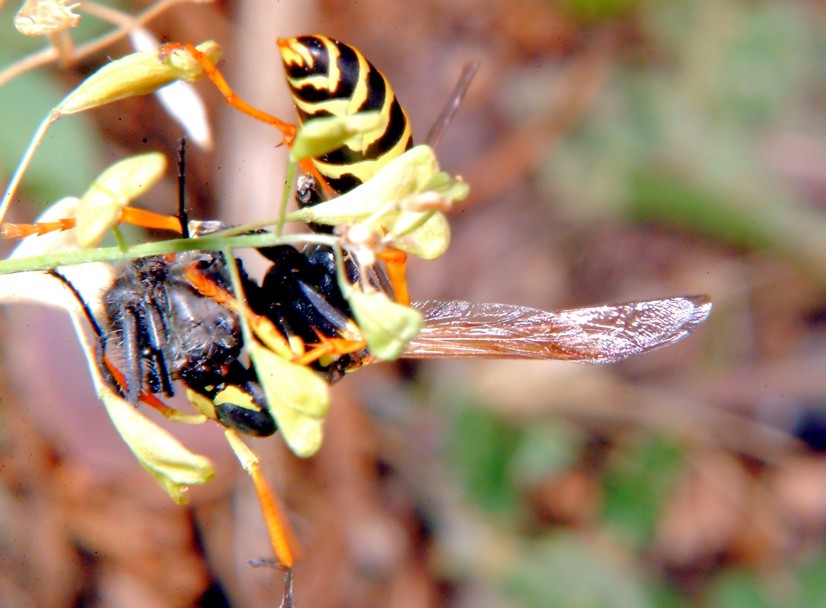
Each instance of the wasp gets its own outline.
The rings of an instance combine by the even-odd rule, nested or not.
[[[99,366],[114,387],[132,404],[142,400],[167,413],[154,395],[173,395],[173,382],[181,381],[198,409],[225,426],[247,434],[265,436],[276,431],[254,367],[240,362],[243,343],[238,307],[227,304],[242,295],[231,293],[224,256],[209,251],[139,259],[123,267],[103,296],[103,317],[99,322],[86,310],[99,336]],[[369,179],[376,170],[411,147],[410,124],[387,79],[354,48],[319,35],[278,41],[301,122],[323,115],[355,114],[377,108],[386,119],[373,136],[365,134],[356,150],[344,147],[301,165],[313,179],[308,189],[316,200],[331,198]],[[335,381],[368,358],[347,302],[338,287],[334,253],[329,247],[315,246],[301,252],[291,247],[276,247],[261,251],[275,262],[260,286],[243,277],[245,308],[259,322],[266,321],[293,350],[294,356],[328,381]],[[290,145],[298,128],[261,112],[236,98],[207,57],[189,45],[167,45],[167,50],[183,46],[200,61],[232,105],[281,129],[284,143]],[[73,228],[73,220],[36,225],[2,225],[2,236],[17,237]],[[176,222],[149,222],[125,211],[119,220],[177,231]],[[375,289],[393,292],[381,268],[367,269]],[[349,282],[361,282],[362,269],[348,256],[343,262]],[[308,92],[320,78],[322,84],[315,97],[322,102],[311,109]],[[290,567],[293,558],[275,548],[280,561]],[[115,366],[113,351],[120,351],[123,366]],[[314,344],[309,357],[302,352],[306,343]],[[334,340],[343,341],[347,346],[329,348]],[[401,300],[407,288],[396,288]]]
[[[409,302],[405,280],[388,266],[387,275],[379,265],[363,267],[345,251],[339,265],[332,247],[311,244],[302,249],[283,245],[258,250],[273,263],[260,283],[241,272],[237,293],[227,266],[240,263],[216,252],[200,251],[139,259],[122,268],[103,296],[103,317],[99,323],[86,307],[99,338],[99,365],[112,384],[128,401],[155,404],[155,395],[173,395],[175,381],[181,381],[196,408],[228,429],[252,436],[269,436],[278,430],[262,386],[261,370],[244,361],[243,319],[269,328],[287,347],[285,356],[332,384],[361,366],[376,362],[360,334],[348,296],[341,290],[340,267],[350,284],[365,284],[405,305]],[[505,358],[550,359],[598,363],[613,362],[671,344],[692,333],[710,315],[711,303],[707,296],[688,296],[555,311],[546,311],[508,304],[429,300],[410,304],[423,315],[424,327],[405,347],[404,358]],[[321,35],[278,40],[288,82],[301,122],[377,109],[382,120],[374,131],[301,165],[307,174],[298,188],[299,205],[311,206],[343,194],[372,179],[377,171],[412,146],[410,123],[388,80],[353,47]],[[207,74],[234,107],[281,130],[284,145],[291,145],[298,128],[249,105],[236,95],[210,60],[189,45],[166,45],[186,48],[203,66]],[[290,570],[294,561],[275,514],[267,506],[271,499],[259,472],[251,470],[279,564]],[[123,360],[122,370],[113,363],[119,350]]]
[[[125,266],[102,296],[103,316],[99,338],[99,368],[110,376],[110,382],[132,405],[152,394],[174,395],[173,381],[181,380],[190,392],[213,404],[212,412],[219,423],[247,434],[259,436],[273,435],[277,428],[266,408],[266,400],[253,370],[240,362],[243,343],[239,316],[222,303],[200,294],[190,278],[197,272],[198,281],[208,281],[213,288],[230,290],[225,258],[218,252],[196,251],[167,256],[156,256],[134,260]],[[254,289],[254,283],[242,275],[246,291]],[[123,363],[118,369],[110,364],[119,356]]]
[[[312,160],[314,172],[322,178],[322,186],[328,195],[342,194],[351,190],[371,178],[380,168],[412,147],[413,143],[410,121],[386,77],[377,69],[354,47],[325,36],[315,35],[278,40],[288,84],[301,124],[326,116],[348,116],[370,111],[378,111],[381,119],[378,127],[358,139]]]

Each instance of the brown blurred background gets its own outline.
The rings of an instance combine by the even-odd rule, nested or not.
[[[453,243],[446,257],[411,267],[412,297],[512,302],[547,309],[705,292],[715,300],[711,318],[696,334],[674,347],[609,367],[540,362],[435,362],[374,366],[336,384],[323,450],[307,462],[292,457],[278,437],[252,442],[289,509],[305,551],[296,569],[296,600],[301,607],[710,606],[826,606],[826,461],[826,164],[826,81],[823,2],[750,0],[565,0],[353,2],[239,0],[174,6],[149,26],[162,41],[218,40],[225,48],[221,68],[240,96],[287,120],[293,116],[275,47],[276,37],[320,32],[353,43],[389,77],[422,140],[468,60],[480,60],[481,70],[438,152],[443,168],[468,180],[472,197],[452,212]],[[189,507],[175,506],[129,454],[94,394],[66,315],[30,305],[0,309],[0,606],[274,606],[281,596],[280,574],[243,565],[270,552],[252,488],[214,425],[168,427],[192,449],[211,456],[219,470],[215,482],[191,490]],[[12,221],[28,221],[45,203],[82,191],[103,167],[131,153],[160,149],[173,159],[180,130],[149,96],[60,121],[47,138],[12,210]],[[214,152],[189,150],[187,185],[196,216],[239,222],[271,216],[280,197],[284,156],[276,133],[225,106],[213,86],[199,83],[217,134]],[[0,88],[0,174],[5,184],[38,122],[63,95],[100,65],[131,50],[122,42],[69,68],[41,67]],[[17,36],[9,23],[18,6],[8,0],[0,12],[0,70],[44,44]],[[163,213],[175,211],[175,185],[172,177],[140,202]],[[77,40],[106,30],[86,16]],[[149,2],[112,3],[133,15]]]

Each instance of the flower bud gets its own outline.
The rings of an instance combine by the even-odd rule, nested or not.
[[[356,288],[351,291],[349,300],[354,316],[367,343],[369,352],[379,360],[388,361],[397,359],[403,353],[407,343],[417,336],[423,324],[423,318],[420,312],[410,307],[392,301],[385,293],[376,291],[367,293]]]
[[[314,455],[320,447],[323,439],[323,420],[330,406],[329,385],[309,367],[294,363],[257,344],[250,344],[248,350],[266,397],[271,413],[277,424],[286,443],[297,456],[304,458]]]
[[[14,26],[20,34],[27,36],[38,36],[52,34],[78,26],[80,17],[71,11],[79,6],[80,2],[67,5],[61,0],[27,0],[14,17]]]
[[[177,503],[182,504],[186,502],[186,490],[188,485],[206,483],[214,477],[214,467],[206,457],[191,452],[169,433],[144,416],[133,406],[110,390],[106,389],[101,391],[99,386],[99,394],[113,423],[121,436],[141,464]]]
[[[163,175],[166,169],[166,159],[163,154],[156,152],[131,157],[118,162],[106,169],[92,184],[81,199],[76,211],[77,240],[80,247],[85,248],[96,246],[108,230],[118,223],[123,208],[157,182]]]
[[[316,158],[347,144],[352,138],[362,136],[381,127],[382,118],[379,112],[364,112],[346,116],[334,116],[312,119],[300,126],[296,134],[290,153],[291,158],[296,161],[300,161],[306,158]]]
[[[151,93],[177,80],[191,82],[201,77],[204,73],[203,67],[187,49],[175,47],[163,48],[156,50],[136,52],[109,63],[87,78],[58,105],[52,113],[57,117],[83,111],[122,99]],[[222,52],[220,45],[213,41],[206,41],[195,48],[203,53],[214,63],[219,60]]]

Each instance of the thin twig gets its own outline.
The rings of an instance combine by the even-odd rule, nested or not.
[[[70,60],[73,63],[93,54],[125,37],[134,27],[144,25],[174,5],[186,3],[205,3],[213,0],[159,0],[156,4],[146,9],[143,13],[122,21],[120,26],[114,30],[76,48]],[[18,76],[26,72],[52,63],[61,58],[57,49],[53,45],[20,59],[0,72],[0,88]],[[98,9],[102,8],[96,5],[90,10],[85,2],[84,7],[89,13],[98,16],[104,12]],[[108,8],[107,14],[111,17],[113,10]]]

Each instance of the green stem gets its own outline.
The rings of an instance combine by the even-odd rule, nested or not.
[[[213,250],[268,247],[284,244],[297,245],[308,243],[324,244],[336,247],[340,238],[331,235],[311,234],[298,234],[277,236],[271,233],[261,233],[227,237],[209,236],[187,239],[176,239],[149,243],[133,246],[124,251],[117,247],[109,247],[47,254],[23,258],[14,258],[0,261],[0,275],[20,272],[45,270],[65,266],[96,262],[107,262],[111,263],[127,261],[131,259],[195,250]]]

